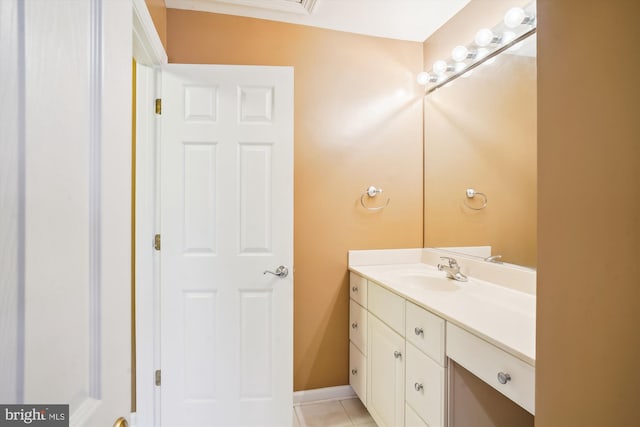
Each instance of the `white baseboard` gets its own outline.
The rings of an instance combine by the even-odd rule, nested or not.
[[[299,405],[313,402],[333,400],[338,400],[356,397],[356,394],[350,385],[345,385],[343,386],[338,386],[300,391],[294,392],[293,400],[295,405]]]

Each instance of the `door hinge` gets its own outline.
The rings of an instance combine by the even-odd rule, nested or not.
[[[162,111],[162,99],[160,98],[156,98],[155,101],[155,114],[160,115],[161,115]]]
[[[154,246],[155,250],[160,251],[161,249],[161,235],[159,234],[155,234],[154,239]]]
[[[161,384],[161,369],[160,371],[159,369],[155,371],[155,384],[156,386],[160,386]]]

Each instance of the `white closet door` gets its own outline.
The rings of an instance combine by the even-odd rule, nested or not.
[[[285,426],[292,422],[292,364],[293,126],[293,72],[292,68],[171,64],[163,68],[162,83],[161,201],[162,377],[162,423],[163,427],[214,426]],[[280,267],[288,269],[288,275],[280,277],[262,272]]]

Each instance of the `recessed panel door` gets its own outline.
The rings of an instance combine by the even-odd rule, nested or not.
[[[293,137],[293,69],[285,67],[258,67],[172,64],[163,69],[163,83],[161,157],[161,303],[162,426],[215,426],[288,425],[292,419],[292,353]]]

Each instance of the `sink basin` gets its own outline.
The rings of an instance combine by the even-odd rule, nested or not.
[[[399,276],[403,281],[412,287],[430,290],[433,291],[437,291],[448,292],[460,290],[460,285],[454,280],[443,277],[435,277],[431,275],[410,273],[412,274],[403,274]]]

